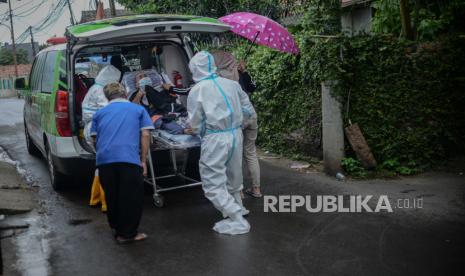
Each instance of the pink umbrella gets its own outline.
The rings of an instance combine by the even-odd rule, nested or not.
[[[278,50],[280,51],[294,54],[298,54],[300,51],[293,37],[283,26],[269,18],[257,14],[245,12],[238,12],[219,18],[220,21],[231,26],[234,33],[247,39],[254,43]]]

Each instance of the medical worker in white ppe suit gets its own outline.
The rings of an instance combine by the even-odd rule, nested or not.
[[[121,73],[117,68],[112,65],[107,65],[101,69],[95,79],[95,83],[88,91],[82,103],[82,119],[85,125],[84,130],[84,135],[88,145],[92,146],[93,142],[92,138],[90,134],[91,124],[93,116],[97,111],[107,105],[108,101],[103,92],[103,87],[108,84],[119,81]]]
[[[239,96],[242,91],[239,83],[217,76],[213,55],[205,51],[196,54],[190,61],[189,66],[196,84],[190,92],[187,102],[187,107],[190,125],[194,133],[202,136],[201,153],[199,166],[205,195],[226,218],[216,223],[212,229],[219,233],[233,235],[246,233],[250,231],[250,225],[242,216],[249,211],[243,207],[240,192],[242,188],[242,144],[243,140],[241,126],[244,114],[248,113],[241,104],[241,100]]]

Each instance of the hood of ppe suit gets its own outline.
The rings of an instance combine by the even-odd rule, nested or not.
[[[103,67],[98,74],[95,80],[95,84],[97,84],[103,86],[107,85],[107,84],[115,82],[119,82],[120,77],[121,73],[117,68],[112,65],[108,65],[104,67]]]
[[[212,52],[217,68],[217,72],[219,76],[235,81],[239,81],[239,76],[237,68],[237,63],[235,57],[230,53],[223,51],[214,51],[216,52]]]
[[[189,121],[194,133],[202,135],[205,130],[222,130],[240,127],[243,119],[243,115],[240,96],[239,97],[240,85],[236,82],[224,78],[218,77],[213,80],[207,79],[196,84],[190,91],[187,102],[187,108],[189,116]]]
[[[205,51],[202,51],[198,53],[190,60],[189,65],[190,70],[192,73],[193,81],[198,82],[206,78],[211,76],[216,73],[217,68],[215,64],[214,57],[209,53]]]
[[[100,71],[95,80],[95,84],[90,88],[85,97],[82,103],[82,118],[85,124],[89,124],[92,120],[93,115],[101,108],[107,105],[108,101],[104,94],[103,89],[104,86],[110,83],[117,82],[119,81],[121,73],[117,68],[111,65],[107,65]]]

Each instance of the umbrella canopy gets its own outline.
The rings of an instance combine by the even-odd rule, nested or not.
[[[256,44],[279,50],[280,51],[294,54],[298,54],[300,51],[293,37],[283,26],[271,19],[257,14],[245,12],[238,12],[219,18],[219,21],[229,25],[232,27],[232,32],[249,40]]]

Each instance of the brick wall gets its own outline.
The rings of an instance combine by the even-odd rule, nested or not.
[[[7,65],[5,66],[0,66],[0,78],[14,77],[15,76],[15,72],[14,65]],[[30,64],[19,64],[18,66],[17,64],[18,72],[18,76],[28,76],[30,72],[32,65]]]

